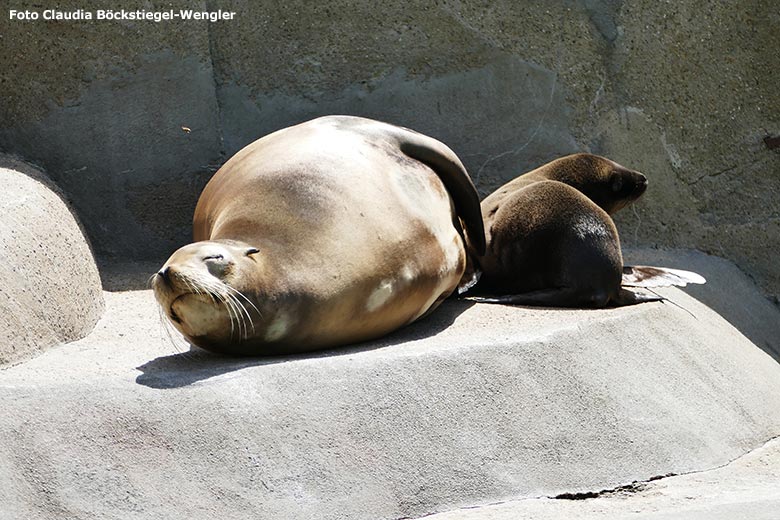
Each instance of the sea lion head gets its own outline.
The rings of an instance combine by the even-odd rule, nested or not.
[[[550,164],[551,168],[548,178],[566,183],[577,189],[588,197],[610,215],[616,212],[637,199],[646,191],[648,182],[646,177],[640,172],[626,168],[615,162],[600,156],[584,153],[580,153],[567,156],[557,160]]]
[[[204,348],[245,339],[252,333],[259,312],[255,304],[258,295],[246,292],[246,279],[259,270],[259,249],[243,242],[227,240],[197,242],[182,247],[173,253],[158,272],[152,276],[152,286],[155,296],[163,311],[177,329],[191,342]]]

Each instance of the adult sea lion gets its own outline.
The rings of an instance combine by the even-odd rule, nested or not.
[[[618,233],[610,215],[639,198],[647,189],[647,178],[640,173],[626,168],[606,158],[590,154],[580,153],[558,159],[520,176],[504,185],[484,199],[481,206],[486,232],[487,252],[477,260],[482,272],[479,284],[468,294],[485,296],[476,300],[485,302],[571,307],[592,307],[617,306],[662,299],[629,291],[624,286],[647,287],[704,283],[704,279],[695,273],[671,269],[645,266],[624,266]]]
[[[431,311],[457,287],[466,267],[467,251],[484,253],[484,233],[478,196],[468,174],[456,155],[441,142],[411,130],[359,117],[327,116],[274,132],[245,147],[226,162],[205,187],[194,213],[194,243],[177,249],[151,281],[158,302],[175,327],[193,344],[212,351],[245,354],[279,354],[336,346],[375,338],[413,321]]]

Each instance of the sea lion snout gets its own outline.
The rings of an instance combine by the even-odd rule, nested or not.
[[[643,194],[646,190],[648,186],[648,181],[647,177],[643,174],[639,172],[635,171],[631,171],[631,181],[634,187],[632,194],[637,198]]]
[[[644,194],[647,189],[648,185],[648,179],[644,175],[638,174],[642,176],[637,183],[635,188],[634,193],[635,198],[637,198]]]
[[[203,241],[187,245],[174,252],[159,271],[153,276],[152,285],[156,299],[176,328],[189,337],[199,337],[205,342],[230,341],[231,336],[239,341],[247,336],[255,326],[260,314],[252,295],[242,292],[243,287],[232,285],[236,280],[240,280],[244,262],[250,262],[256,267],[256,258],[250,258],[260,250],[238,241]]]

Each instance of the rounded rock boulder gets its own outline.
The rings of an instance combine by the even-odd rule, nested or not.
[[[93,329],[104,309],[101,281],[91,248],[76,217],[55,186],[42,171],[10,156],[0,155],[0,177],[3,187],[0,191],[0,315],[0,365],[22,361],[52,346],[80,339]]]

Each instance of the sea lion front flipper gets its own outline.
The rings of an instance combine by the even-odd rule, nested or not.
[[[621,285],[631,287],[649,287],[678,286],[685,287],[688,283],[697,284],[704,284],[706,281],[703,277],[693,272],[669,268],[649,266],[624,266]]]
[[[457,295],[462,295],[466,293],[477,284],[483,273],[474,267],[473,263],[469,257],[466,270],[456,290]]]

